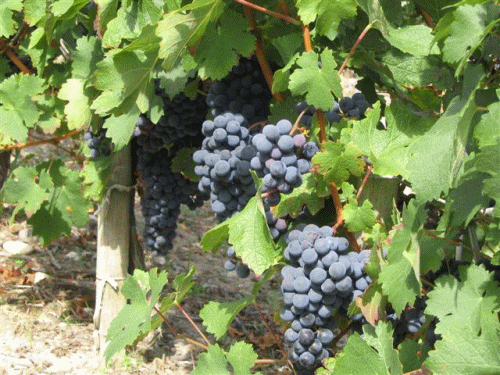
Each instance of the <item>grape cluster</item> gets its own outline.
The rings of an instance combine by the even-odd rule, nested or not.
[[[109,156],[111,153],[111,139],[106,137],[106,129],[102,128],[96,131],[91,128],[89,128],[87,132],[84,133],[83,137],[87,144],[90,149],[90,159],[96,159],[102,156]]]
[[[164,145],[176,142],[180,139],[187,137],[191,138],[202,137],[201,132],[201,125],[206,118],[207,106],[203,97],[199,95],[193,100],[181,93],[178,94],[171,100],[164,90],[157,88],[155,93],[162,98],[164,105],[164,114],[155,124],[144,115],[140,116],[137,122],[137,127],[135,133],[139,145],[148,150],[154,152]]]
[[[272,238],[275,240],[279,239],[282,235],[286,233],[288,226],[288,217],[283,217],[279,218],[275,216],[270,207],[266,207],[266,218],[268,226],[269,226]]]
[[[416,334],[425,325],[427,318],[424,312],[426,305],[425,301],[427,297],[419,297],[416,301],[413,307],[410,308],[403,311],[399,319],[391,307],[386,308],[388,309],[387,319],[392,323],[394,330],[394,347],[396,347],[405,339],[408,334]],[[433,319],[428,326],[425,336],[423,336],[424,340],[432,347],[436,341],[440,339],[440,335],[435,334],[436,319]]]
[[[186,204],[191,210],[201,206],[206,197],[199,193],[197,189],[197,184],[190,181],[180,174],[171,171],[171,161],[172,157],[166,149],[153,153],[140,147],[137,152],[138,156],[137,169],[141,177],[144,188],[144,194],[141,199],[142,210],[145,220],[144,243],[147,250],[165,254],[172,246],[181,204]]]
[[[245,58],[240,58],[239,64],[233,68],[229,74],[223,79],[214,83],[210,88],[206,98],[206,102],[212,110],[210,111],[214,117],[226,112],[237,113],[241,114],[250,124],[267,119],[269,112],[269,103],[271,98],[271,94],[255,57],[249,59]]]
[[[288,135],[292,129],[292,125],[290,121],[284,119],[277,122],[276,125],[269,124],[264,127],[261,133],[253,136],[252,143],[255,147],[257,151],[256,156],[251,159],[251,168],[255,170],[260,177],[263,177],[263,185],[262,192],[267,194],[264,200],[265,204],[269,206],[274,206],[278,204],[280,200],[280,193],[289,194],[297,187],[302,184],[302,175],[308,172],[311,166],[310,161],[319,149],[317,145],[313,142],[307,142],[305,137],[302,134]]]
[[[333,108],[323,113],[330,124],[341,122],[342,115],[349,117],[353,117],[359,120],[363,118],[366,111],[370,106],[370,105],[362,93],[356,93],[351,97],[345,96],[337,102],[333,102]],[[306,126],[310,126],[312,124],[312,120],[316,110],[313,106],[309,106],[305,100],[296,105],[296,111],[298,114],[305,110],[304,115],[300,118],[300,123]]]
[[[250,273],[250,269],[249,268],[246,264],[239,262],[238,261],[236,257],[234,248],[233,246],[229,246],[227,252],[227,256],[230,258],[224,263],[224,267],[228,272],[235,271],[236,271],[237,276],[241,278],[246,278],[248,277]]]
[[[345,313],[351,301],[364,292],[371,280],[363,270],[364,264],[368,261],[371,251],[366,249],[359,253],[349,251],[349,244],[346,238],[333,237],[333,231],[331,227],[325,226],[321,228],[313,224],[301,226],[289,232],[286,240],[287,244],[284,254],[285,259],[291,263],[284,267],[281,272],[283,279],[281,289],[285,306],[282,310],[280,316],[284,321],[291,322],[291,326],[285,333],[285,339],[291,345],[290,356],[291,360],[305,367],[312,367],[328,356],[327,345],[331,343],[334,337],[332,330],[334,326],[333,313],[337,310]]]
[[[193,159],[196,165],[195,172],[200,178],[198,187],[201,192],[211,195],[211,206],[219,221],[223,221],[242,210],[256,191],[256,187],[250,172],[250,161],[256,153],[254,147],[249,144],[251,140],[247,127],[247,123],[242,115],[235,115],[228,112],[218,116],[213,120],[206,120],[202,126],[202,131],[205,136],[201,150],[197,150],[193,155]]]

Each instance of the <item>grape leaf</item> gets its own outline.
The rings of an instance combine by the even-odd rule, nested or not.
[[[219,19],[218,24],[212,23],[208,25],[202,38],[196,50],[195,59],[199,64],[199,68],[198,72],[201,78],[206,79],[221,79],[225,77],[233,67],[237,65],[238,61],[238,54],[242,56],[249,56],[255,48],[256,39],[254,35],[247,32],[250,26],[247,20],[239,13],[230,9],[226,9]],[[215,44],[218,48],[213,48]]]
[[[401,53],[396,50],[390,50],[382,56],[382,63],[388,67],[396,81],[403,86],[411,88],[418,87],[425,87],[432,84],[437,88],[443,90],[453,85],[453,74],[449,67],[445,64],[436,56],[415,56],[408,54]]]
[[[278,253],[273,241],[268,227],[263,204],[260,198],[252,197],[243,210],[228,220],[229,222],[229,243],[233,245],[237,256],[254,271],[257,276],[261,275],[263,272],[276,263]]]
[[[0,37],[8,37],[14,34],[16,30],[15,26],[17,25],[17,22],[13,20],[12,16],[14,15],[14,12],[20,12],[23,8],[23,4],[22,0],[9,0],[0,2]]]
[[[92,112],[89,107],[89,99],[85,94],[84,81],[76,78],[72,78],[62,85],[58,95],[59,98],[63,100],[67,100],[68,102],[64,108],[64,111],[66,115],[69,129],[76,129],[84,126],[88,127],[92,117]]]
[[[304,24],[308,24],[314,22],[316,19],[315,30],[321,35],[325,35],[333,40],[335,34],[332,32],[336,31],[341,21],[352,18],[356,15],[356,10],[357,6],[356,1],[352,0],[343,1],[335,0],[297,0],[296,5],[298,10],[298,14]]]
[[[114,146],[114,151],[117,151],[128,144],[138,119],[140,115],[139,109],[135,106],[132,110],[125,114],[117,116],[113,115],[107,118],[102,126],[107,129],[106,136],[112,139]]]
[[[228,239],[229,235],[229,224],[228,219],[208,231],[204,234],[200,242],[201,247],[206,251],[215,251],[220,248],[224,242]]]
[[[39,236],[43,247],[58,238],[63,234],[69,235],[72,227],[75,225],[80,227],[86,224],[88,220],[88,209],[91,203],[81,195],[81,179],[78,171],[67,168],[60,159],[55,161],[43,163],[38,166],[40,171],[47,169],[53,184],[49,197],[42,207],[29,218],[28,223],[33,226],[33,234]]]
[[[367,230],[370,228],[372,228],[376,221],[376,216],[374,211],[373,206],[369,200],[365,200],[360,207],[356,202],[349,202],[344,205],[342,213],[342,216],[349,231],[354,232],[359,232]]]
[[[250,374],[250,370],[253,366],[258,357],[257,353],[255,353],[251,345],[245,342],[239,341],[232,345],[229,351],[226,356],[234,371],[234,375],[246,375]]]
[[[488,106],[488,113],[484,114],[481,118],[481,120],[474,128],[473,134],[478,143],[479,148],[486,146],[492,146],[496,145],[498,140],[500,137],[500,128],[498,125],[498,119],[500,116],[500,102],[495,102]]]
[[[15,203],[16,207],[14,209],[10,220],[13,221],[18,213],[22,210],[27,213],[31,214],[39,209],[44,202],[48,199],[50,191],[53,189],[53,183],[48,173],[44,170],[40,171],[31,166],[20,166],[13,171],[11,176],[5,183],[3,190],[3,200],[8,203]]]
[[[110,342],[105,351],[105,357],[107,362],[115,354],[129,345],[133,344],[139,335],[144,333],[149,332],[151,323],[151,314],[157,302],[164,287],[168,283],[167,274],[165,271],[158,272],[158,268],[154,268],[147,272],[142,270],[136,269],[133,275],[129,276],[123,283],[121,291],[125,299],[130,300],[129,304],[125,305],[111,323],[106,337]]]
[[[376,327],[369,325],[363,325],[363,331],[365,335],[364,340],[376,350],[383,359],[387,368],[391,375],[399,374],[403,375],[402,366],[399,360],[398,353],[393,347],[393,331],[392,324],[388,322],[379,321]]]
[[[171,168],[172,172],[181,173],[187,178],[191,181],[196,182],[200,179],[194,172],[194,162],[192,156],[196,149],[192,147],[191,148],[185,147],[178,151],[175,156],[172,160]]]
[[[410,339],[406,339],[399,344],[398,348],[400,361],[402,364],[404,373],[410,373],[421,368],[422,364],[427,356],[421,344],[414,340]]]
[[[292,193],[288,194],[283,194],[279,204],[272,209],[276,217],[282,217],[288,214],[296,218],[302,211],[305,204],[313,216],[324,206],[324,197],[330,196],[330,190],[327,184],[323,180],[322,176],[312,173],[307,173],[303,175],[303,182],[299,187],[294,189]]]
[[[34,126],[41,114],[38,110],[36,105],[32,99],[36,95],[42,92],[44,85],[44,80],[38,76],[22,74],[15,74],[0,83],[0,117],[2,120],[0,123],[0,130],[2,134],[18,141],[25,141],[28,134],[28,129]]]
[[[312,160],[315,166],[318,170],[325,178],[326,182],[333,182],[338,185],[341,185],[342,181],[347,180],[351,175],[360,176],[364,171],[365,164],[361,158],[362,152],[352,143],[345,145],[339,142],[326,142],[321,145],[323,150],[315,155]]]
[[[403,211],[402,221],[404,224],[403,228],[396,231],[388,248],[387,264],[384,265],[379,275],[379,280],[382,284],[382,289],[387,296],[394,309],[398,314],[405,308],[408,303],[412,304],[415,300],[415,296],[420,295],[421,284],[420,275],[420,250],[419,243],[417,238],[419,230],[422,228],[425,215],[425,210],[423,205],[418,205],[412,201]],[[402,283],[406,286],[401,288]]]
[[[239,313],[243,309],[255,300],[255,296],[250,296],[235,301],[227,302],[221,302],[211,301],[204,305],[199,314],[203,321],[203,325],[207,328],[207,332],[212,333],[215,337],[218,340],[226,334],[227,330],[234,319]]]
[[[349,336],[346,346],[343,349],[335,358],[330,358],[325,361],[326,371],[321,370],[317,371],[319,375],[341,375],[345,374],[368,375],[390,375],[389,371],[384,360],[367,342],[363,340],[357,332]]]
[[[230,375],[227,369],[227,361],[225,355],[223,351],[217,344],[213,344],[215,345],[210,345],[205,353],[200,354],[199,359],[194,370],[193,369],[192,375]]]
[[[92,108],[100,114],[113,111],[116,115],[128,112],[133,108],[135,103],[139,104],[140,95],[148,96],[147,91],[150,84],[150,74],[157,61],[158,55],[158,50],[154,49],[144,52],[140,50],[133,50],[131,51],[123,49],[117,51],[112,55],[99,62],[92,78],[94,86],[98,89],[103,92],[100,96],[96,98],[92,104]],[[142,112],[146,112],[148,108],[141,108]]]
[[[429,352],[429,357],[424,364],[433,372],[447,374],[491,374],[500,372],[500,347],[496,344],[500,338],[499,334],[500,326],[497,315],[500,310],[500,299],[498,282],[494,281],[492,273],[485,270],[483,266],[471,265],[459,267],[460,281],[449,275],[443,276],[434,282],[436,286],[428,295],[426,313],[437,316],[439,320],[436,326],[436,333],[441,334],[442,338],[435,343],[435,350]],[[466,357],[462,353],[467,353]]]
[[[79,78],[85,81],[94,72],[97,66],[97,63],[103,59],[104,55],[98,40],[96,37],[91,36],[79,38],[76,42],[76,48],[72,55],[72,69],[71,73],[73,78]]]
[[[419,201],[427,201],[439,198],[442,192],[446,193],[453,187],[460,172],[470,126],[472,118],[475,112],[474,94],[461,98],[460,96],[454,97],[444,113],[428,132],[417,139],[409,146],[409,159],[407,166],[410,181]]]
[[[319,55],[313,51],[304,53],[298,57],[296,63],[300,66],[289,76],[289,87],[291,92],[295,95],[305,95],[305,98],[309,105],[315,106],[316,109],[328,110],[333,107],[334,97],[342,97],[342,90],[339,76],[335,70],[336,64],[331,50],[327,48]],[[318,61],[319,56],[323,65],[319,68]]]
[[[417,57],[425,57],[432,54],[439,54],[440,52],[436,44],[432,45],[433,37],[431,28],[424,25],[411,25],[399,28],[390,28],[390,32],[385,35],[388,42],[393,46],[397,48],[401,51]]]
[[[134,39],[140,35],[144,27],[150,25],[155,25],[158,21],[163,13],[162,8],[162,4],[153,0],[143,0],[139,2],[126,2],[119,8],[115,18],[108,22],[106,31],[102,39],[103,47],[107,48],[118,47],[123,39]],[[149,31],[154,35],[153,30]]]

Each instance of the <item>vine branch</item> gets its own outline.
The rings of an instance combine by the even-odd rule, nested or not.
[[[364,29],[361,33],[352,47],[348,55],[344,61],[338,72],[339,76],[345,68],[347,64],[349,59],[351,58],[355,51],[361,41],[372,27],[373,27],[373,23],[369,23]]]
[[[4,51],[7,56],[20,70],[22,72],[26,74],[31,75],[32,73],[30,69],[26,67],[22,61],[21,61],[17,55],[9,45],[4,39],[0,39],[0,51]]]
[[[45,139],[41,139],[36,141],[26,142],[21,142],[10,145],[0,146],[0,151],[4,151],[18,149],[45,144],[52,144],[54,145],[67,138],[69,138],[80,133],[85,130],[81,127],[80,129],[76,129],[68,133],[56,137]]]
[[[338,193],[338,189],[335,183],[331,182],[329,185],[331,194],[334,204],[337,216],[336,221],[332,229],[336,232],[338,227],[344,225],[344,220],[342,215],[343,207]],[[359,253],[361,250],[359,246],[353,233],[346,229],[346,237],[350,245],[353,250]]]
[[[300,25],[300,21],[285,14],[278,13],[245,0],[233,0],[236,2],[241,4],[245,6],[267,14],[271,16],[282,20],[288,23],[293,23],[297,25]]]
[[[367,170],[367,171],[359,188],[356,197],[356,199],[359,200],[363,190],[367,182],[369,177],[371,174],[373,170],[373,165],[370,165]]]
[[[182,307],[179,303],[176,302],[175,305],[179,311],[180,311],[193,327],[206,343],[209,347],[211,345],[210,341],[208,339],[204,334],[199,328],[189,315]]]

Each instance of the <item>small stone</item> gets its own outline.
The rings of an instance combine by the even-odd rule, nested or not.
[[[32,246],[21,241],[7,241],[3,243],[3,249],[7,252],[13,255],[23,254],[27,254],[31,252],[34,248]]]
[[[79,261],[81,258],[80,254],[76,253],[78,252],[72,251],[68,253],[67,252],[66,257],[71,259],[75,261]]]
[[[32,233],[31,228],[22,228],[18,233],[19,238],[22,239],[27,239],[31,237]]]
[[[9,227],[9,231],[13,234],[15,234],[21,231],[23,227],[23,225],[19,223],[14,223]]]
[[[38,283],[39,282],[50,277],[49,275],[43,272],[35,272],[34,279],[34,284]]]

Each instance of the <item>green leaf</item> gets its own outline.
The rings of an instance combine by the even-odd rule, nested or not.
[[[404,373],[408,373],[417,370],[421,368],[422,364],[426,358],[426,356],[422,355],[423,350],[422,346],[417,341],[409,339],[405,339],[398,347],[400,361],[403,365],[403,369]]]
[[[58,95],[59,98],[63,100],[67,100],[68,102],[64,108],[64,111],[66,115],[69,129],[76,129],[82,127],[88,127],[92,117],[92,112],[89,107],[89,99],[85,94],[84,81],[80,79],[72,78],[62,85]]]
[[[140,334],[148,333],[151,325],[151,314],[155,305],[158,301],[160,294],[167,283],[167,273],[164,271],[158,272],[158,269],[154,268],[147,272],[142,270],[136,269],[133,275],[128,277],[124,282],[121,291],[123,295],[130,303],[125,306],[112,321],[107,333],[107,338],[110,342],[105,351],[105,357],[107,362],[115,354],[129,345],[133,344]]]
[[[496,145],[498,140],[500,137],[500,128],[498,125],[498,119],[500,116],[500,102],[495,102],[488,106],[488,112],[481,117],[481,121],[475,126],[473,133],[474,138],[477,140],[479,148],[486,146],[491,146]]]
[[[384,265],[379,275],[379,281],[382,285],[382,289],[398,315],[405,308],[408,303],[413,304],[415,297],[420,295],[421,284],[420,275],[420,248],[417,236],[423,225],[423,219],[425,214],[424,205],[418,206],[413,200],[412,203],[408,204],[403,211],[403,216],[402,221],[404,225],[402,229],[396,231],[388,248],[387,264]]]
[[[127,51],[129,50],[120,50],[101,61],[97,65],[97,69],[92,77],[94,86],[103,93],[93,102],[92,107],[99,113],[104,113],[113,111],[119,115],[127,112],[133,108],[135,103],[139,104],[139,100],[144,96],[148,97],[148,85],[150,85],[150,74],[157,61],[157,48],[146,52],[139,50]],[[145,112],[147,108],[140,108]]]
[[[159,21],[156,33],[162,40],[160,47],[159,56],[164,59],[163,67],[168,71],[172,69],[179,57],[185,52],[187,47],[195,46],[202,36],[210,22],[215,22],[221,14],[225,5],[223,1],[219,0],[197,0],[192,3],[176,11],[167,14]],[[187,14],[185,10],[190,10]]]
[[[0,117],[2,120],[0,123],[0,130],[2,134],[18,141],[26,141],[29,128],[33,127],[38,120],[41,114],[38,110],[36,105],[32,99],[36,95],[41,93],[44,87],[44,80],[38,76],[22,74],[15,74],[0,83]]]
[[[304,24],[308,24],[314,22],[316,19],[315,30],[321,35],[325,35],[333,39],[333,32],[337,30],[341,21],[353,18],[356,14],[356,0],[350,0],[344,1],[338,0],[297,0],[296,5],[298,10],[298,14]]]
[[[322,208],[324,207],[324,197],[328,197],[330,194],[330,188],[324,181],[321,175],[313,173],[307,173],[303,175],[303,182],[299,187],[294,189],[292,193],[288,194],[283,194],[279,204],[272,209],[277,218],[289,215],[296,217],[302,212],[304,204],[308,207],[309,212],[314,215]]]
[[[334,99],[334,95],[337,97],[342,97],[342,89],[340,83],[340,78],[335,70],[336,64],[331,50],[327,48],[319,55],[313,51],[304,53],[298,57],[296,63],[300,66],[290,75],[289,89],[295,95],[305,95],[305,98],[309,105],[314,105],[317,109],[328,110],[333,107]],[[319,56],[321,58],[322,68],[318,66]]]
[[[5,0],[0,3],[0,37],[8,37],[15,34],[17,22],[12,18],[15,12],[20,12],[23,8],[23,4],[22,0]]]
[[[374,348],[383,359],[385,364],[391,375],[403,374],[402,365],[399,360],[398,353],[393,347],[393,331],[392,324],[388,322],[379,321],[376,327],[369,325],[363,325],[364,338],[366,342]]]
[[[29,166],[18,166],[12,173],[11,177],[5,182],[3,190],[3,200],[8,203],[16,203],[10,220],[14,220],[15,216],[22,210],[27,213],[30,214],[38,210],[41,206],[49,197],[49,193],[53,188],[53,184],[49,174],[45,171],[38,171],[35,167]]]
[[[158,75],[159,83],[159,87],[164,90],[171,100],[178,94],[182,92],[185,88],[188,82],[190,76],[190,72],[184,70],[181,64],[177,65],[171,70],[167,72],[162,70]]]
[[[408,53],[416,57],[425,57],[432,54],[439,54],[439,49],[436,44],[432,46],[433,37],[431,28],[424,25],[411,25],[400,28],[391,28],[389,33],[385,35],[386,38],[389,43],[403,52]]]
[[[139,118],[140,112],[138,108],[134,107],[132,110],[125,114],[118,116],[113,115],[106,119],[103,125],[104,128],[107,129],[106,136],[110,138],[114,145],[114,152],[120,149],[128,144],[131,136]]]
[[[400,84],[408,88],[421,87],[432,85],[439,89],[444,90],[453,85],[453,74],[449,67],[445,64],[436,56],[416,56],[409,54],[402,53],[396,50],[391,50],[382,55],[382,63],[388,67],[396,81]]]
[[[82,37],[76,41],[76,48],[72,55],[72,69],[71,73],[73,78],[79,78],[83,80],[87,80],[97,67],[97,63],[103,59],[104,55],[98,39],[92,36],[87,37]]]
[[[218,21],[218,25],[211,23],[207,26],[205,33],[196,49],[195,59],[199,64],[199,68],[198,72],[201,78],[206,79],[210,78],[215,80],[224,78],[229,72],[238,62],[238,55],[247,56],[251,54],[255,48],[256,39],[254,35],[248,32],[250,26],[247,20],[239,13],[227,8]],[[215,44],[218,48],[213,48]]]
[[[102,39],[103,47],[107,48],[118,47],[123,39],[133,39],[139,36],[145,26],[155,25],[162,15],[162,3],[152,0],[142,0],[138,2],[126,2],[119,8],[115,18],[108,22],[106,31]],[[151,35],[155,32],[151,29]]]
[[[177,152],[172,160],[171,168],[172,172],[180,173],[191,181],[196,182],[200,179],[194,172],[194,167],[195,165],[192,157],[193,153],[198,149],[194,147],[190,148],[186,147],[181,149]]]
[[[88,209],[91,203],[81,195],[81,179],[78,171],[67,168],[60,159],[50,163],[48,162],[41,164],[38,168],[40,171],[47,170],[53,183],[53,187],[50,191],[49,197],[42,207],[29,218],[28,223],[33,226],[33,234],[39,236],[43,247],[54,240],[59,238],[61,234],[69,235],[72,227],[75,225],[80,227],[86,224],[88,220]]]
[[[232,345],[227,355],[227,359],[233,368],[234,372],[234,375],[246,375],[250,374],[250,370],[253,366],[258,357],[250,344],[240,341]]]
[[[365,164],[361,159],[362,153],[358,148],[351,143],[346,145],[338,142],[326,142],[321,145],[323,150],[315,155],[312,160],[314,164],[318,166],[318,171],[324,175],[326,182],[334,181],[338,186],[352,175],[359,176],[363,173]]]
[[[403,107],[396,103],[392,103],[390,107],[386,109],[386,121],[387,125],[386,129],[380,130],[378,128],[381,113],[379,101],[373,105],[373,109],[368,111],[364,120],[356,122],[353,127],[353,131],[350,136],[355,145],[360,148],[373,164],[373,173],[381,175],[400,175],[408,179],[408,173],[406,166],[409,160],[408,147],[414,140],[416,136],[420,134],[432,124],[432,119],[424,115],[419,115],[412,113],[408,107]]]
[[[473,99],[474,94],[463,99],[457,96],[453,98],[445,112],[427,133],[418,139],[409,146],[409,159],[407,166],[410,181],[419,201],[427,201],[439,198],[442,192],[447,193],[454,185],[462,167],[462,163],[465,153],[465,147],[472,118],[476,110]]]
[[[433,372],[445,374],[491,374],[500,372],[500,348],[497,344],[499,339],[500,324],[498,320],[498,311],[500,311],[500,304],[499,285],[493,278],[493,273],[486,271],[482,265],[459,266],[460,282],[452,276],[445,275],[434,282],[436,286],[428,295],[426,312],[439,318],[436,328],[436,333],[441,334],[442,338],[435,343],[435,350],[429,352],[429,357],[424,364]]]
[[[342,212],[342,216],[344,219],[347,227],[350,232],[358,232],[367,230],[373,227],[376,221],[376,216],[372,205],[369,200],[365,200],[360,208],[356,202],[349,202],[345,204]]]
[[[273,241],[268,227],[263,204],[260,198],[252,197],[243,210],[234,216],[227,220],[229,227],[229,243],[233,245],[237,256],[254,271],[257,276],[261,275],[263,272],[276,263],[278,253]]]
[[[236,316],[255,299],[255,296],[251,296],[234,301],[228,302],[221,302],[211,301],[203,306],[199,314],[203,321],[203,325],[207,328],[207,332],[212,333],[215,337],[218,340],[225,335],[230,325]]]
[[[230,375],[227,369],[227,361],[224,353],[222,349],[216,344],[209,346],[206,353],[200,354],[199,359],[193,372],[192,371],[192,375]]]
[[[334,358],[326,360],[325,367],[329,370],[328,374],[335,375],[351,374],[362,375],[388,375],[390,374],[384,360],[368,343],[363,340],[357,332],[354,332],[349,338],[346,345],[340,353]]]

